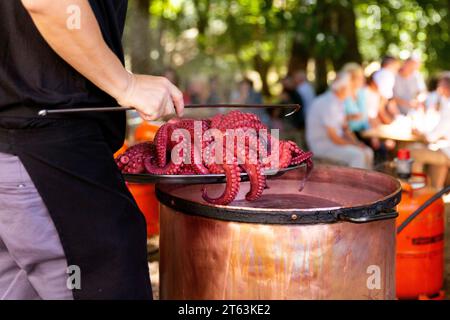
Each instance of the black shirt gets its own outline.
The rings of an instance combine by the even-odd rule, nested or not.
[[[39,33],[27,11],[19,0],[0,0],[0,124],[6,122],[6,117],[16,117],[26,118],[31,121],[22,122],[21,126],[36,125],[36,112],[44,107],[49,109],[56,108],[99,106],[116,106],[116,101],[98,88],[75,70],[54,52]],[[128,0],[89,0],[91,6],[100,26],[105,41],[110,48],[119,58],[123,62],[124,58],[121,40],[123,32]],[[123,141],[125,126],[125,114],[111,113],[85,115],[100,122],[108,138]]]

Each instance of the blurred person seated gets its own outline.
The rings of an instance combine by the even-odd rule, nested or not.
[[[395,115],[399,113],[394,97],[394,92],[393,92],[397,74],[400,67],[400,63],[398,59],[394,57],[390,56],[385,56],[382,60],[380,70],[376,71],[373,77],[382,98],[382,103],[390,114]]]
[[[364,71],[360,65],[356,63],[349,63],[343,66],[343,72],[347,72],[350,76],[350,95],[344,102],[345,110],[350,129],[356,136],[359,140],[374,150],[376,163],[380,163],[386,161],[388,155],[386,145],[377,138],[366,138],[363,136],[363,132],[368,129],[379,125],[378,116],[380,109],[381,98],[376,85],[373,81],[366,87],[364,87],[365,83]],[[371,115],[369,119],[369,104]]]
[[[374,79],[374,72],[366,79],[366,85],[363,89],[365,97],[366,106],[369,124],[370,128],[375,128],[382,124],[390,124],[393,120],[391,114],[387,111],[387,107],[383,98],[380,93],[377,85]]]
[[[439,80],[436,92],[438,97],[434,106],[439,113],[439,120],[436,126],[431,130],[421,134],[423,138],[428,145],[413,145],[411,148],[411,153],[414,160],[414,172],[424,172],[424,167],[429,165],[429,170],[431,183],[434,187],[439,189],[444,187],[450,165],[450,73],[445,73]]]
[[[350,75],[350,93],[344,102],[345,111],[350,130],[356,133],[357,137],[360,138],[360,132],[368,129],[369,127],[368,113],[366,103],[365,91],[362,89],[365,83],[364,73],[362,67],[356,63],[347,63],[342,70]]]
[[[254,89],[254,85],[252,80],[248,78],[244,78],[243,80],[239,82],[237,90],[233,91],[231,95],[231,99],[232,103],[241,104],[263,104],[263,98],[261,94]]]
[[[231,103],[236,104],[263,104],[263,97],[261,93],[255,90],[253,81],[247,77],[238,83],[238,89],[232,92],[230,97]],[[261,120],[263,122],[268,125],[270,124],[270,117],[265,108],[256,108],[252,109],[246,109],[242,111],[246,112],[250,112],[256,114]]]
[[[308,145],[311,151],[318,157],[329,159],[344,163],[349,166],[368,169],[372,168],[374,155],[372,150],[364,144],[360,142],[348,127],[345,113],[344,100],[350,96],[351,78],[347,72],[340,72],[329,90],[315,99],[308,114],[306,124],[306,136]]]
[[[450,78],[450,72],[444,72],[437,80],[436,89],[429,94],[425,102],[426,109],[428,110],[432,109],[433,110],[439,111],[443,105],[447,105],[450,101],[450,96],[449,96],[446,84],[446,79]]]
[[[380,70],[376,71],[374,75],[374,80],[378,87],[380,94],[384,99],[389,100],[393,98],[393,91],[397,75],[400,67],[400,63],[398,59],[394,57],[390,56],[385,56],[382,60]]]
[[[374,74],[373,72],[366,80],[366,86],[362,89],[364,93],[369,125],[370,128],[376,128],[384,124],[388,124],[393,121],[392,117],[386,109],[386,105],[383,103],[383,99],[379,92],[378,87],[373,78]],[[383,141],[377,138],[373,138],[369,140],[371,146],[375,152],[375,163],[380,163],[388,160],[389,151],[395,150],[396,142],[390,139]]]
[[[286,124],[282,116],[282,111],[278,108],[270,108],[267,110],[270,119],[269,124],[270,129],[276,129],[280,130],[280,134],[285,132],[290,128],[286,128]]]
[[[190,80],[187,87],[186,94],[185,92],[186,99],[185,103],[188,104],[205,104],[207,101],[210,94],[207,80],[202,77],[197,77],[195,78]]]
[[[183,93],[185,104],[207,104],[210,95],[208,81],[207,77],[201,76],[197,76],[190,79],[187,83],[186,89]],[[192,109],[186,109],[184,116],[194,118],[200,118],[209,117],[221,111],[211,108],[194,108]]]
[[[207,99],[207,104],[218,104],[222,102],[222,99],[219,90],[220,85],[219,84],[219,80],[217,76],[214,76],[209,79],[209,95]]]
[[[304,101],[301,96],[297,90],[297,85],[292,76],[287,76],[281,80],[282,88],[280,103],[283,104],[297,104],[303,107],[304,105]],[[291,126],[297,129],[304,130],[305,124],[305,120],[304,113],[300,111],[286,119],[282,120],[288,120]]]
[[[381,102],[382,102],[382,98],[379,92],[378,87],[373,78],[374,74],[369,76],[366,82],[366,86],[362,89],[365,99],[367,114],[369,125],[372,128],[377,128],[381,123],[386,123],[382,118],[387,116]]]
[[[422,105],[425,100],[427,90],[425,82],[419,71],[420,65],[420,59],[414,55],[406,60],[405,60],[398,73],[395,80],[395,84],[393,89],[393,93],[399,112],[404,115],[407,115],[409,111],[417,108]]]
[[[316,96],[315,90],[313,86],[307,79],[306,73],[302,70],[299,70],[292,73],[292,80],[294,83],[296,90],[300,96],[302,101],[302,107],[303,113],[305,118],[310,107]]]

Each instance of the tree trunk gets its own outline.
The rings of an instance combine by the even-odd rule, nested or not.
[[[301,70],[306,70],[308,61],[310,57],[310,52],[308,46],[306,45],[304,37],[300,34],[294,37],[292,44],[291,50],[291,54],[288,66],[288,73],[291,74],[296,71]]]
[[[320,48],[316,42],[315,53],[314,51],[315,59],[315,67],[316,85],[316,89],[317,93],[321,93],[325,91],[328,87],[327,78],[328,73],[327,62],[331,59],[332,53],[329,49],[325,48]],[[317,2],[315,10],[315,14],[317,18],[317,31],[325,35],[329,35],[332,34],[332,26],[333,14],[332,6],[328,1],[324,0],[317,0]]]
[[[133,72],[142,73],[151,73],[150,50],[151,50],[150,25],[150,13],[149,15],[150,0],[135,0],[130,2],[131,17],[130,26],[130,49],[131,63]]]
[[[319,57],[315,59],[315,65],[316,85],[316,90],[318,94],[319,94],[327,90],[328,86],[327,79],[328,70],[327,69],[327,59],[322,57]]]
[[[270,69],[271,63],[270,61],[266,61],[262,58],[260,54],[256,54],[253,59],[254,65],[254,69],[259,73],[262,83],[262,94],[267,97],[271,97],[271,93],[269,85],[267,81],[268,75]]]
[[[337,14],[337,27],[338,35],[342,37],[345,42],[345,46],[341,55],[333,59],[333,64],[336,71],[340,70],[345,63],[350,62],[354,62],[361,63],[362,60],[358,45],[358,40],[356,30],[356,16],[352,0],[348,0],[344,6],[341,2],[336,2],[335,11]]]
[[[197,38],[198,44],[201,50],[204,50],[206,46],[206,31],[208,26],[210,10],[211,5],[210,0],[193,0],[194,8],[196,12],[197,18],[197,24],[198,36]]]

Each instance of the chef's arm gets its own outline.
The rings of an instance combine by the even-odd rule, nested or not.
[[[80,73],[101,89],[116,99],[120,105],[136,108],[145,120],[152,120],[173,112],[175,106],[177,113],[181,115],[184,107],[182,93],[166,78],[143,75],[133,75],[126,70],[118,58],[107,45],[104,40],[98,23],[88,0],[21,0],[24,6],[31,16],[37,28],[43,37],[56,53]],[[80,16],[80,24],[71,27],[68,23],[73,13],[68,8],[79,8]]]

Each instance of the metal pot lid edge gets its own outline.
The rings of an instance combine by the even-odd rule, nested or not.
[[[252,208],[242,208],[230,206],[214,206],[207,203],[198,203],[183,199],[166,193],[158,188],[156,188],[156,196],[161,203],[179,212],[186,214],[219,220],[246,223],[273,224],[305,224],[334,223],[342,221],[348,221],[348,218],[354,218],[369,217],[368,222],[382,219],[376,217],[381,215],[386,211],[392,210],[401,200],[401,188],[397,189],[394,193],[370,204],[351,207],[325,208],[315,209],[280,209],[274,213],[274,209]]]

